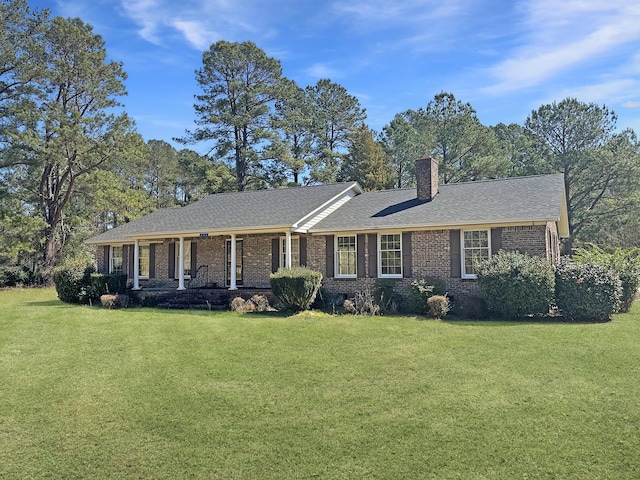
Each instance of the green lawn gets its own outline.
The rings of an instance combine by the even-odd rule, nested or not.
[[[399,317],[357,317],[314,314],[290,317],[137,309],[114,311],[60,303],[51,289],[0,291],[0,478],[89,478],[352,479],[356,478],[611,479],[640,479],[640,305],[636,304],[632,314],[615,316],[610,323],[576,324],[441,321]]]

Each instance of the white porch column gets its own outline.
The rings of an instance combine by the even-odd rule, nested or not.
[[[231,242],[230,277],[230,283],[229,290],[237,290],[237,273],[236,242],[236,238],[235,234],[231,234],[231,238],[230,242]]]
[[[292,265],[291,244],[291,232],[287,230],[285,238],[285,268],[290,269],[291,269]]]
[[[133,283],[133,290],[140,290],[139,283],[139,241],[137,238],[134,243],[134,248]]]
[[[178,271],[179,279],[179,284],[177,290],[185,290],[184,279],[184,237],[179,237],[179,259],[178,263],[179,273]]]

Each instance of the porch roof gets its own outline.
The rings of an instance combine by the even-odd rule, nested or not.
[[[185,207],[158,210],[141,218],[107,231],[88,240],[88,244],[101,244],[129,242],[136,238],[154,238],[184,236],[196,236],[202,233],[247,233],[253,231],[283,231],[290,230],[306,222],[326,209],[331,210],[332,205],[347,196],[351,196],[363,192],[356,182],[312,186],[227,193],[210,195]]]

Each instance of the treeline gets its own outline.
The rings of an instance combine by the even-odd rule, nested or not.
[[[2,0],[0,4],[0,241],[0,270],[20,266],[48,280],[54,267],[68,258],[91,255],[82,242],[88,237],[158,209],[187,204],[210,193],[356,180],[367,190],[414,186],[414,160],[429,154],[439,159],[441,182],[446,183],[548,173],[564,173],[571,232],[569,247],[576,241],[629,246],[636,244],[640,228],[639,212],[640,147],[634,131],[617,129],[615,114],[603,106],[568,99],[539,107],[521,124],[482,126],[473,107],[445,91],[434,96],[424,107],[399,113],[378,133],[366,126],[366,113],[357,98],[327,78],[302,88],[283,76],[281,64],[252,43],[215,42],[203,55],[203,64],[195,75],[200,89],[195,96],[195,128],[173,140],[186,146],[179,150],[163,139],[144,142],[120,103],[126,78],[122,63],[108,61],[103,39],[79,19],[51,18],[47,11],[31,11],[25,0]],[[186,147],[197,144],[210,152],[203,156]]]

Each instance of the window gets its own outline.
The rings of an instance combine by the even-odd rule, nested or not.
[[[402,277],[402,246],[401,233],[396,234],[383,234],[379,235],[379,267],[380,277]]]
[[[478,262],[490,258],[490,243],[489,230],[462,231],[462,276],[465,278],[476,278],[476,267]]]
[[[184,278],[190,278],[191,270],[191,242],[187,241],[184,241]],[[179,255],[180,243],[176,241],[175,248],[175,279],[179,278]]]
[[[291,263],[292,267],[296,267],[300,266],[300,246],[299,237],[291,237],[291,251],[292,261]],[[280,267],[284,268],[286,265],[286,237],[281,237],[280,242]]]
[[[336,255],[336,277],[356,277],[356,257],[357,259],[356,250],[356,236],[336,236],[336,245],[335,249]]]
[[[123,273],[123,246],[111,246],[110,263],[110,268],[109,273]]]
[[[150,257],[150,245],[139,245],[139,277],[149,277]]]

